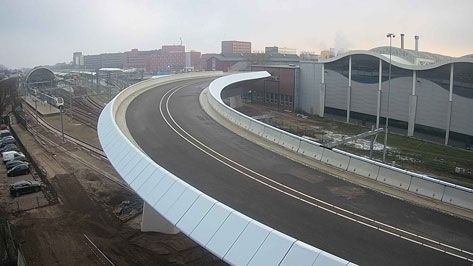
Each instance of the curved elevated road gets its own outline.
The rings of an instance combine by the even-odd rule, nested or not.
[[[208,195],[237,210],[273,228],[314,246],[360,265],[471,265],[473,257],[473,223],[468,221],[428,209],[369,190],[299,164],[250,142],[225,128],[210,118],[200,106],[199,97],[202,90],[210,83],[212,79],[201,79],[196,81],[177,82],[159,87],[145,92],[132,101],[126,113],[126,121],[131,134],[142,150],[160,165],[172,173]]]

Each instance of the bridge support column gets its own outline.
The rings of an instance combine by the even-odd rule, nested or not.
[[[448,108],[447,110],[446,131],[444,144],[448,146],[449,138],[451,123],[452,109],[453,101],[453,91],[454,71],[454,66],[452,63],[450,66],[450,74],[449,91]]]
[[[407,135],[409,136],[413,136],[414,134],[415,122],[416,116],[416,112],[417,96],[415,95],[409,95],[409,106],[408,125],[408,131]]]
[[[377,97],[376,122],[376,128],[379,128],[381,111],[381,105],[382,87],[382,62],[383,62],[380,58],[379,61],[379,77],[378,86]]]
[[[413,73],[412,92],[410,96],[409,94],[409,104],[408,125],[408,131],[407,135],[411,137],[412,136],[414,135],[415,124],[416,114],[417,97],[416,92],[416,82],[417,84],[416,70],[414,70]]]
[[[320,117],[324,117],[325,99],[326,85],[325,83],[321,83],[320,87],[319,102],[319,106],[318,114]]]
[[[141,228],[141,232],[157,232],[167,234],[175,234],[179,233],[179,230],[165,219],[149,205],[145,201],[143,205],[143,210]]]

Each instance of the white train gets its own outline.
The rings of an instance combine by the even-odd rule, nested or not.
[[[39,91],[40,90],[34,89],[29,89],[31,94],[35,96],[43,101],[45,101],[51,105],[56,107],[58,108],[64,105],[64,101],[62,97],[54,97]]]

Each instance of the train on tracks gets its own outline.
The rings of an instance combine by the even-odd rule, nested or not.
[[[29,93],[32,95],[33,95],[41,100],[46,102],[53,106],[54,106],[58,108],[62,107],[64,104],[64,99],[61,97],[56,97],[52,96],[40,91],[37,89],[29,89]]]

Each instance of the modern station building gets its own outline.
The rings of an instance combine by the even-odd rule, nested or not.
[[[330,114],[341,116],[348,122],[358,121],[371,122],[378,127],[383,125],[387,114],[391,125],[405,130],[408,136],[427,134],[443,138],[445,145],[454,140],[456,146],[467,148],[473,146],[473,55],[456,58],[430,53],[392,47],[392,66],[390,88],[389,84],[389,47],[380,47],[367,51],[353,51],[317,62],[300,61],[300,85],[295,92],[295,107],[308,113],[323,116]]]

